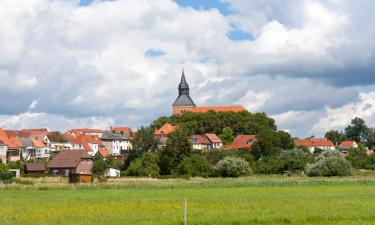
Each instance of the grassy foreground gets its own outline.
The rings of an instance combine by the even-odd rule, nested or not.
[[[272,176],[232,179],[153,180],[141,179],[111,180],[110,184],[102,185],[78,186],[46,184],[42,181],[30,187],[8,186],[0,188],[0,224],[152,224],[183,224],[183,206],[184,198],[188,198],[188,224],[319,224],[323,225],[338,224],[351,224],[355,225],[375,223],[375,178],[341,178],[322,179],[273,177]]]

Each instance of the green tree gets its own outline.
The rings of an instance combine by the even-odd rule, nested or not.
[[[129,154],[127,158],[126,158],[123,166],[123,170],[126,170],[129,166],[131,162],[142,155],[143,153],[151,151],[157,151],[160,143],[160,141],[154,134],[154,130],[155,129],[150,126],[148,127],[142,127],[138,130],[137,134],[133,140],[131,141],[132,145],[132,149]]]
[[[279,156],[280,154],[281,143],[278,134],[274,130],[268,129],[262,129],[257,136],[257,140],[252,146],[252,152],[256,159],[263,157],[275,156]]]
[[[351,163],[342,156],[340,152],[337,151],[327,150],[315,158],[313,163],[309,164],[307,164],[305,169],[308,176],[348,176],[352,174],[352,168]]]
[[[296,148],[291,150],[285,151],[281,154],[281,158],[283,166],[282,165],[282,170],[285,171],[303,171],[307,163],[308,163],[312,160],[311,157],[312,154],[310,152],[300,149]]]
[[[285,150],[292,149],[294,148],[293,138],[291,136],[288,132],[282,131],[278,131],[277,133],[280,140],[280,147]]]
[[[52,131],[54,132],[49,132],[47,135],[48,139],[52,142],[66,143],[69,141],[60,133],[62,132],[56,131]]]
[[[99,177],[103,176],[107,168],[109,168],[109,167],[105,160],[97,154],[94,158],[94,164],[92,170],[93,175]]]
[[[146,153],[145,153],[140,157],[133,161],[131,163],[129,167],[126,172],[126,175],[131,176],[139,176],[158,177],[160,172],[160,169],[158,165],[159,161],[159,154],[154,152],[148,152]]]
[[[345,133],[347,138],[351,140],[353,140],[360,143],[365,143],[368,137],[369,131],[369,129],[366,124],[364,120],[360,118],[357,117],[352,120],[350,125],[345,128]]]
[[[359,169],[366,169],[369,162],[367,152],[367,150],[360,144],[359,143],[359,147],[350,150],[348,156],[345,158],[350,161],[353,167]]]
[[[336,145],[340,145],[339,144],[346,139],[346,135],[341,131],[335,130],[331,130],[325,133],[325,138],[331,141]]]
[[[222,135],[219,136],[221,140],[222,140],[224,144],[231,144],[233,141],[234,137],[233,130],[229,127],[227,127],[222,129]]]
[[[160,156],[160,164],[161,174],[166,175],[171,174],[172,170],[176,168],[180,164],[184,157],[188,157],[191,155],[192,149],[191,143],[190,143],[188,134],[186,129],[180,128],[168,135],[168,140],[165,148],[161,151]]]
[[[182,161],[172,172],[173,175],[177,176],[198,177],[196,176],[203,177],[208,177],[212,169],[211,166],[206,158],[199,154],[193,154],[189,157],[185,157]]]

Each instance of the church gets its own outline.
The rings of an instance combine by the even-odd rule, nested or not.
[[[246,109],[242,106],[209,106],[197,107],[196,105],[190,96],[189,90],[189,86],[186,80],[186,78],[183,69],[181,80],[178,89],[179,94],[172,106],[173,115],[179,115],[185,112],[196,112],[205,113],[211,110],[217,112],[239,112],[246,111]]]

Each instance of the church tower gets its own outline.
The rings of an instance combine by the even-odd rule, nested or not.
[[[182,74],[182,75],[180,83],[178,87],[179,95],[175,101],[172,106],[173,111],[173,115],[178,115],[186,111],[192,111],[196,106],[189,94],[189,86],[186,80],[186,78],[183,69]]]

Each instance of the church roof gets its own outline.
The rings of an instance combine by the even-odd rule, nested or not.
[[[242,112],[247,110],[242,106],[210,106],[208,107],[197,107],[192,110],[194,112],[206,113],[207,112],[211,110],[217,112]]]
[[[195,104],[189,95],[182,95],[178,96],[178,97],[173,104],[173,106],[195,106],[193,107],[197,106]]]
[[[187,82],[185,77],[184,70],[182,72],[181,80],[179,85],[179,89],[187,88],[188,90],[189,86]]]

